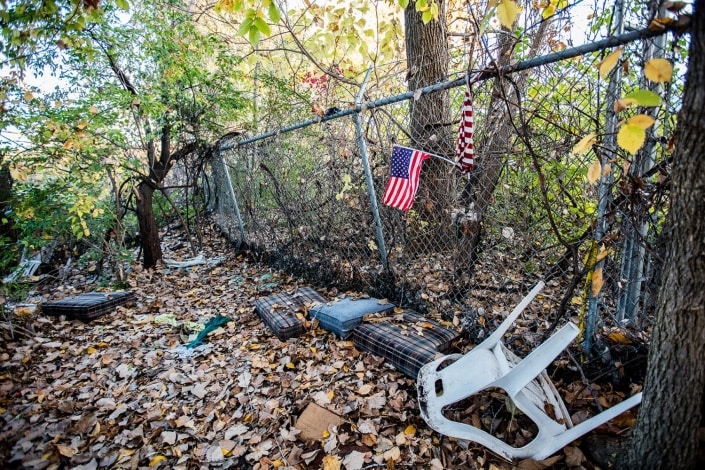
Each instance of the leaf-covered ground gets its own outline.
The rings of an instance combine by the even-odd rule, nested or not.
[[[312,328],[303,336],[282,343],[266,328],[255,313],[254,303],[259,297],[305,284],[301,281],[271,270],[233,252],[217,237],[203,250],[206,258],[217,262],[185,269],[160,268],[146,271],[134,266],[127,280],[137,300],[89,323],[44,316],[26,307],[6,308],[0,331],[0,459],[3,468],[171,468],[175,469],[220,468],[254,469],[485,468],[491,469],[596,468],[576,443],[543,462],[505,462],[481,446],[434,433],[419,416],[414,382],[387,365],[381,358],[357,350],[350,341],[341,340],[318,328]],[[623,392],[613,386],[629,371],[613,357],[603,366],[605,371],[591,381],[566,353],[550,371],[576,420],[596,412],[596,401],[605,407],[623,399]],[[531,439],[536,429],[521,416],[509,414],[504,396],[493,390],[453,411],[457,418],[492,429],[495,434],[518,446]],[[86,283],[92,273],[77,270],[62,282],[38,282],[28,301],[35,304],[95,290],[97,285]],[[322,433],[318,439],[305,440],[296,426],[299,415],[312,402],[342,417],[343,423]],[[529,309],[512,334],[512,344],[521,355],[540,340],[540,302]],[[203,324],[219,313],[233,320],[210,334],[199,348],[184,348]],[[483,316],[489,322],[499,322],[518,300],[505,294],[498,296],[495,309]],[[633,424],[633,412],[602,428],[602,432],[619,433]],[[191,257],[175,238],[167,243],[166,257],[184,259]],[[315,287],[328,300],[343,293]],[[463,353],[473,346],[465,339],[456,346]],[[624,345],[618,332],[611,337]]]

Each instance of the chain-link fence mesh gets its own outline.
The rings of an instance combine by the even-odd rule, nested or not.
[[[552,54],[473,75],[476,166],[466,179],[447,161],[435,157],[424,163],[414,204],[408,213],[381,204],[389,172],[392,144],[401,144],[453,159],[459,112],[465,88],[464,81],[458,79],[414,93],[405,93],[399,70],[375,71],[362,106],[329,108],[328,114],[284,130],[227,143],[212,163],[212,203],[231,239],[276,267],[304,277],[308,282],[344,290],[356,289],[445,317],[464,319],[481,334],[486,320],[503,305],[496,305],[499,292],[510,306],[541,278],[554,286],[543,302],[544,320],[557,322],[560,316],[580,317],[596,307],[600,322],[649,319],[659,270],[658,244],[667,198],[668,162],[664,138],[651,135],[646,148],[633,156],[613,146],[605,132],[608,116],[622,92],[608,91],[608,81],[596,79],[595,65],[600,59],[599,51],[622,42],[639,56],[649,33],[644,31],[562,55]],[[573,145],[590,132],[598,135],[590,151],[571,153]],[[667,134],[674,111],[668,102],[658,112]],[[380,89],[399,91],[389,99],[379,95]],[[439,103],[446,107],[443,113],[432,112]],[[367,186],[366,171],[371,175],[372,187]],[[347,91],[351,103],[357,91]]]

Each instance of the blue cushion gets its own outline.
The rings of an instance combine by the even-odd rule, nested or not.
[[[310,310],[310,318],[318,320],[319,324],[322,328],[335,334],[342,338],[347,338],[367,314],[383,312],[394,309],[394,305],[374,298],[356,299],[350,297],[346,297],[329,303],[316,306]]]
[[[363,317],[367,314],[385,312],[394,308],[394,304],[392,304],[372,298],[364,299],[357,299],[350,297],[345,297],[326,304],[318,305],[312,309],[309,313],[311,320],[318,320],[320,327],[345,339],[352,334],[352,330],[361,322]]]

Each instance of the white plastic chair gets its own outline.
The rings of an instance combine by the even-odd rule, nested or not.
[[[572,323],[568,323],[522,360],[506,348],[502,342],[503,336],[511,325],[544,286],[544,282],[539,282],[492,335],[465,355],[457,354],[445,356],[425,365],[418,374],[417,387],[421,415],[431,428],[446,435],[479,443],[509,461],[528,458],[538,460],[546,458],[581,436],[641,402],[642,393],[635,395],[591,418],[574,426],[565,405],[544,369],[570,344],[580,330]],[[474,426],[449,419],[443,414],[443,409],[476,393],[492,387],[503,388],[516,407],[533,420],[539,431],[532,441],[522,447],[514,447]],[[546,413],[548,408],[555,419]]]

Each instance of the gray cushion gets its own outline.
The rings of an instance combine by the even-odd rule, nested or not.
[[[393,309],[394,305],[385,301],[383,303],[378,299],[373,298],[357,299],[347,297],[324,304],[319,305],[311,309],[310,314],[311,319],[317,319],[321,327],[343,338],[349,337],[353,330],[362,320],[365,315],[387,311]]]

